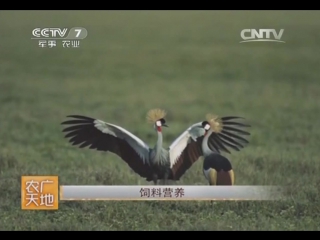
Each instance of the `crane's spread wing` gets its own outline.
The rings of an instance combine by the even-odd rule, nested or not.
[[[74,145],[82,144],[78,147],[83,148],[89,146],[90,149],[96,149],[100,151],[109,151],[119,156],[139,175],[144,178],[149,178],[150,173],[149,156],[149,146],[140,139],[125,129],[120,127],[100,120],[78,115],[69,115],[75,119],[62,122],[63,125],[72,125],[63,129],[65,130],[62,131],[68,133],[64,136],[70,140],[68,141]]]
[[[235,116],[224,116],[226,117],[221,117],[222,127],[222,128],[221,132],[217,133],[213,133],[209,136],[208,143],[208,147],[213,151],[220,153],[220,151],[223,151],[227,153],[231,153],[229,149],[232,149],[238,151],[239,151],[246,146],[245,145],[249,143],[249,141],[240,135],[246,135],[246,136],[250,135],[250,133],[239,128],[244,127],[250,127],[250,125],[240,122],[236,120],[243,119],[244,121],[244,118]]]
[[[168,178],[174,180],[179,180],[182,175],[191,167],[193,163],[197,161],[203,154],[201,145],[202,141],[205,131],[201,126],[201,122],[194,124],[185,131],[170,145],[169,150],[170,162],[171,172],[171,176]]]

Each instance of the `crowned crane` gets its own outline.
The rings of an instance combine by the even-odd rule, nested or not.
[[[207,114],[206,121],[196,123],[189,127],[169,148],[173,151],[178,150],[174,147],[179,144],[182,144],[181,148],[184,149],[182,153],[173,165],[172,172],[174,175],[174,180],[178,180],[191,166],[200,156],[204,156],[203,169],[204,174],[209,181],[210,185],[232,185],[234,180],[233,173],[230,161],[225,157],[221,155],[221,151],[231,154],[230,149],[239,151],[244,148],[245,144],[249,143],[247,139],[244,138],[240,135],[250,135],[250,133],[236,127],[251,127],[248,125],[243,123],[229,120],[239,119],[243,119],[242,117],[234,116],[227,116],[220,118],[218,116],[211,114]],[[187,146],[184,148],[186,140],[188,142]],[[181,138],[185,138],[184,142]]]
[[[239,118],[239,117],[232,118],[226,117],[221,119],[216,116],[212,114],[207,114],[207,121],[201,122],[205,132],[204,134],[204,138],[202,142],[202,149],[204,157],[203,166],[203,173],[210,185],[234,185],[234,173],[229,159],[221,155],[214,141],[208,141],[211,135],[214,135],[213,139],[214,138],[224,137],[220,135],[224,125],[224,128],[234,125],[242,127],[250,127],[250,125],[239,122],[229,121],[228,120]],[[240,136],[232,136],[239,140],[237,141],[228,138],[226,139],[230,141],[227,145],[235,150],[239,150],[239,148],[243,148],[248,141]],[[241,130],[239,132],[245,135],[249,135],[249,133]],[[210,143],[212,145],[210,149],[209,147]],[[213,152],[212,149],[216,149]],[[243,143],[238,142],[242,141]]]
[[[168,127],[165,120],[166,112],[161,109],[152,109],[147,114],[148,123],[152,123],[157,133],[158,138],[154,148],[151,148],[139,138],[123,128],[114,124],[108,123],[101,120],[79,115],[73,115],[67,116],[75,119],[62,122],[63,125],[72,125],[62,130],[66,133],[65,138],[70,138],[69,141],[72,145],[76,145],[80,144],[79,148],[87,147],[101,151],[109,151],[117,155],[125,161],[133,171],[149,182],[153,181],[156,186],[159,180],[164,180],[164,185],[169,180],[178,180],[184,173],[202,154],[201,142],[192,140],[193,135],[189,133],[191,127],[181,134],[171,145],[168,149],[163,148],[163,144],[162,127]],[[225,144],[221,139],[214,140],[217,145],[217,151],[226,149]],[[229,133],[228,129],[223,129],[221,132]],[[209,136],[209,144],[211,139],[214,135]]]

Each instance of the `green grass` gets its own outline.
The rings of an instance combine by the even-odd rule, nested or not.
[[[231,11],[209,12],[162,12],[158,11],[142,12],[91,12],[63,11],[47,12],[0,11],[0,171],[0,230],[320,230],[320,164],[319,160],[320,118],[320,92],[319,75],[320,51],[319,12],[271,11],[241,12]],[[61,202],[58,211],[22,211],[20,207],[20,175],[59,175],[60,184],[101,184],[124,185],[146,184],[146,182],[131,171],[125,163],[115,155],[80,149],[72,146],[63,137],[60,124],[68,114],[80,114],[94,117],[123,126],[151,145],[155,144],[156,136],[151,126],[146,123],[145,116],[148,109],[160,106],[168,111],[167,122],[170,128],[165,130],[164,137],[166,147],[191,124],[203,120],[206,113],[213,112],[219,115],[241,115],[248,119],[252,125],[250,144],[243,150],[230,155],[235,172],[237,185],[280,185],[291,186],[290,200],[277,202]],[[51,49],[40,49],[36,40],[30,40],[32,28],[40,27],[70,27],[83,26],[88,30],[88,37],[80,42],[80,49],[65,49],[61,46]],[[286,44],[268,43],[250,43],[240,44],[240,31],[245,28],[266,28],[285,29],[282,39]],[[207,184],[201,172],[201,159],[186,173],[178,184]]]

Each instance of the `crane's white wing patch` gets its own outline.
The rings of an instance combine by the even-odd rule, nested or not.
[[[95,120],[94,122],[94,126],[99,130],[104,133],[111,135],[115,137],[117,137],[115,133],[115,132],[108,128],[108,124],[100,120]]]
[[[103,120],[98,120],[98,119],[94,121],[94,125],[96,128],[102,132],[124,140],[134,149],[144,162],[148,161],[149,157],[149,146],[139,138],[125,129],[119,126],[102,121]]]
[[[195,141],[197,141],[197,138],[202,136],[206,133],[205,132],[204,128],[198,126],[200,125],[196,124],[196,126],[193,125],[189,130],[190,137]]]
[[[198,137],[204,135],[204,131],[205,132],[203,128],[201,128],[201,122],[198,123],[194,124],[191,126],[185,131],[170,145],[169,149],[170,163],[170,167],[172,168],[186,147],[191,140],[192,138],[195,142]]]

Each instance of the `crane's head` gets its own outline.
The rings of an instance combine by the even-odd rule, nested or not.
[[[203,121],[201,125],[204,130],[205,130],[205,134],[204,134],[205,136],[211,127],[208,121]]]
[[[159,132],[163,131],[162,130],[162,127],[168,127],[164,118],[166,116],[166,112],[164,110],[160,109],[151,109],[147,114],[147,119],[149,123],[153,124],[155,129]]]
[[[217,116],[212,114],[207,114],[206,117],[206,121],[203,121],[202,124],[202,128],[204,128],[205,132],[205,136],[210,129],[214,132],[217,133],[221,132],[221,131],[223,127],[221,119]]]

